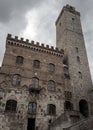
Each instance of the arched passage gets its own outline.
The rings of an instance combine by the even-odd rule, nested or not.
[[[89,115],[88,104],[86,100],[82,99],[83,100],[80,100],[79,104],[79,108],[80,112],[83,116],[88,117]]]

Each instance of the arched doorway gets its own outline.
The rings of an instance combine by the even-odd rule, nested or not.
[[[79,108],[80,112],[83,116],[88,117],[89,115],[88,104],[86,100],[82,99],[83,100],[80,100],[79,104]]]

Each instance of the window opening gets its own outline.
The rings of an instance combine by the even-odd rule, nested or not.
[[[40,61],[38,60],[34,60],[33,63],[33,67],[36,68],[40,68]]]
[[[28,105],[28,113],[32,114],[36,114],[37,105],[36,102],[30,102]]]
[[[82,73],[80,72],[78,72],[79,78],[83,79],[82,78]]]
[[[51,63],[49,64],[48,65],[48,71],[53,72],[55,71],[55,65]]]
[[[51,115],[55,115],[56,113],[56,106],[52,104],[48,104],[48,114]]]
[[[72,93],[69,91],[65,91],[65,99],[67,100],[71,100],[72,96]]]
[[[51,80],[48,82],[48,90],[51,91],[55,91],[55,82]]]
[[[15,112],[16,110],[17,105],[17,101],[13,100],[9,100],[6,102],[6,106],[5,111]]]
[[[69,78],[69,72],[68,67],[64,67],[63,69],[64,75],[66,78]]]
[[[32,87],[34,88],[38,88],[39,86],[39,79],[35,77],[33,78],[32,79]]]
[[[73,104],[69,101],[65,101],[64,105],[64,109],[67,110],[73,110]]]
[[[19,64],[23,64],[24,58],[21,56],[17,56],[16,59],[16,63]]]
[[[78,51],[78,47],[74,48],[76,49],[76,53],[78,53],[79,49]]]
[[[12,84],[16,86],[16,85],[20,85],[21,81],[21,76],[19,74],[15,74],[13,77],[12,82]]]

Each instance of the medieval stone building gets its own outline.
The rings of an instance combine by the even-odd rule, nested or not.
[[[7,35],[6,44],[6,48],[1,68],[0,69],[0,130],[60,130],[92,130],[93,126],[91,122],[93,121],[92,115],[93,113],[92,89],[92,85],[88,63],[82,30],[80,20],[80,13],[75,10],[75,8],[68,5],[66,5],[62,10],[56,22],[56,48],[52,47],[49,47],[49,45],[44,46],[44,44],[40,44],[37,42],[22,39],[21,37],[20,39],[16,36],[14,37],[10,34]]]

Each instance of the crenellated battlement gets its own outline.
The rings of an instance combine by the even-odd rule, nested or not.
[[[32,41],[30,43],[29,39],[23,40],[25,39],[21,37],[20,39],[18,36],[13,37],[12,34],[8,34],[7,37],[6,44],[14,45],[26,48],[36,51],[37,51],[41,52],[39,51],[43,52],[58,56],[63,56],[64,52],[64,50],[63,49],[59,50],[58,48],[54,48],[52,45],[51,47],[48,45],[45,46],[44,43],[39,44],[41,43],[38,42]]]
[[[66,10],[74,14],[76,14],[80,16],[80,13],[74,9],[76,8],[67,4],[68,5],[64,6],[59,15],[55,23],[57,25],[58,22],[64,11]]]

